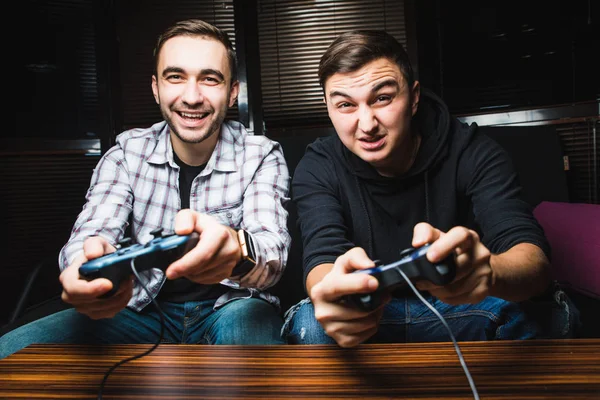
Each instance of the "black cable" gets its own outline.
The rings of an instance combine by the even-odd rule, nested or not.
[[[397,270],[405,280],[409,286],[417,296],[440,320],[444,326],[447,330],[450,337],[452,341],[462,367],[467,378],[472,392],[475,400],[479,400],[479,396],[474,382],[472,378],[457,342],[449,326],[446,321],[440,313],[422,296],[409,279],[401,269],[397,269]]]
[[[147,288],[143,283],[135,267],[133,258],[131,261],[131,269],[137,280],[145,291],[158,311],[161,323],[161,328],[158,341],[149,349],[142,353],[123,360],[118,362],[109,369],[105,374],[100,386],[97,399],[102,400],[102,392],[105,384],[110,374],[118,367],[130,361],[140,358],[149,354],[156,349],[162,340],[164,332],[165,321],[166,317],[156,301],[150,294]],[[428,302],[427,302],[414,286],[404,272],[398,270],[409,286],[417,296],[440,320],[447,330],[452,341],[460,362],[468,381],[475,400],[479,400],[479,396],[476,387],[457,342],[449,326],[441,314]]]
[[[131,269],[136,278],[138,282],[143,288],[155,307],[159,314],[161,325],[160,334],[157,342],[148,350],[138,355],[133,356],[118,362],[109,369],[105,374],[100,386],[98,393],[97,399],[102,400],[102,393],[106,382],[109,376],[116,368],[125,363],[142,357],[147,355],[157,348],[161,342],[163,338],[165,322],[166,317],[163,312],[154,298],[149,292],[146,286],[142,281],[135,267],[134,263],[134,259],[132,259],[130,265],[131,265]]]

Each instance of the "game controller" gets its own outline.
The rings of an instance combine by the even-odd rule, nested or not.
[[[455,256],[453,253],[440,262],[433,264],[426,257],[427,251],[431,245],[425,245],[416,249],[410,248],[401,252],[402,259],[386,265],[378,265],[377,260],[375,267],[364,270],[358,270],[353,273],[367,273],[377,278],[379,282],[379,288],[373,292],[356,294],[345,297],[349,302],[364,310],[369,311],[373,310],[379,306],[382,302],[386,293],[398,287],[406,284],[405,278],[397,271],[401,271],[413,282],[424,280],[429,281],[436,285],[441,286],[451,282],[455,278],[456,270]]]
[[[113,288],[107,293],[99,297],[106,298],[111,296],[118,290],[120,282],[132,274],[131,265],[131,260],[134,260],[135,269],[139,272],[154,268],[165,270],[168,266],[195,247],[199,240],[199,235],[195,232],[189,235],[162,235],[162,229],[156,229],[150,233],[155,237],[145,244],[132,244],[131,238],[125,238],[119,242],[115,252],[91,260],[81,265],[79,269],[80,278],[90,281],[99,278],[106,278],[112,282]]]

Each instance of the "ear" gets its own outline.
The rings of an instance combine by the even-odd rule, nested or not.
[[[157,79],[155,75],[152,75],[152,90],[155,100],[157,104],[160,104],[159,99],[158,88],[157,83]]]
[[[232,84],[230,89],[229,98],[229,107],[232,107],[235,103],[237,99],[239,92],[239,81],[235,80]]]
[[[413,116],[417,113],[420,97],[420,85],[419,81],[415,81],[411,89],[411,100],[412,116]]]

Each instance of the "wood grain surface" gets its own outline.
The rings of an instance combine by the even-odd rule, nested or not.
[[[398,399],[466,399],[473,398],[468,382],[451,343],[422,343],[416,344],[363,345],[353,349],[342,349],[335,346],[239,346],[161,345],[151,354],[120,366],[110,375],[103,392],[103,399]],[[481,399],[600,399],[600,339],[554,340],[523,341],[461,342],[460,346],[479,393]],[[0,361],[0,399],[95,399],[105,372],[119,360],[144,352],[150,345],[77,346],[73,345],[34,345]]]

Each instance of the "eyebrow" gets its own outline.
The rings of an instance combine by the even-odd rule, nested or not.
[[[388,79],[375,85],[371,90],[372,93],[374,93],[385,87],[392,87],[398,89],[399,89],[399,85],[397,81],[393,79]]]
[[[330,97],[341,96],[346,98],[350,98],[351,97],[347,94],[337,90],[333,91],[332,91],[329,93]]]
[[[225,81],[225,77],[224,77],[223,73],[218,70],[212,69],[203,69],[200,71],[200,75],[206,76],[207,75],[213,75],[217,76],[220,80]],[[182,74],[186,72],[181,68],[177,67],[166,67],[162,72],[163,77],[170,73],[180,73]]]
[[[201,71],[201,75],[214,75],[218,76],[220,80],[225,81],[225,77],[223,73],[221,71],[213,69],[204,69],[202,70]]]
[[[162,71],[162,75],[163,77],[170,73],[183,73],[184,71],[183,69],[176,67],[167,67]]]
[[[381,89],[385,87],[392,87],[398,89],[399,89],[399,85],[397,81],[393,79],[388,79],[386,80],[381,82],[371,88],[371,93],[375,93],[379,91]],[[351,98],[351,96],[343,92],[338,90],[334,90],[329,93],[330,97],[339,96],[347,98]]]

